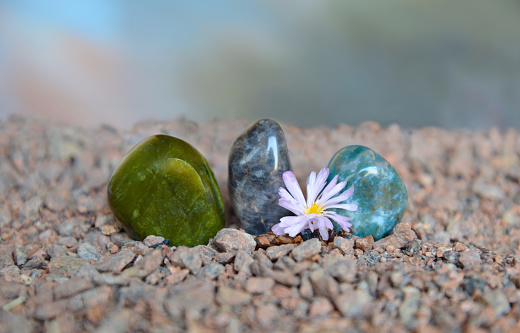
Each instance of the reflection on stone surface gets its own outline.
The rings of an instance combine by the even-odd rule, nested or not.
[[[330,170],[329,181],[338,174],[338,181],[347,181],[346,189],[354,185],[355,191],[348,203],[358,205],[358,209],[355,213],[343,210],[336,210],[341,214],[352,217],[352,233],[360,237],[372,235],[375,241],[385,237],[401,219],[407,206],[407,191],[401,178],[393,167],[382,157],[367,147],[352,145],[340,149],[327,164]]]
[[[150,235],[161,236],[171,241],[172,245],[194,246],[207,243],[225,225],[223,204],[219,190],[211,168],[204,157],[194,148],[184,141],[167,135],[155,135],[144,140],[135,146],[123,159],[114,172],[108,186],[108,199],[110,207],[116,217],[133,237],[141,240]]]
[[[274,121],[267,118],[254,123],[238,136],[231,147],[229,158],[229,174],[228,183],[230,197],[236,214],[239,220],[239,226],[249,233],[257,235],[270,231],[271,226],[279,222],[280,218],[292,214],[287,210],[278,205],[278,189],[283,186],[282,173],[291,169],[287,145],[284,133],[280,125]]]

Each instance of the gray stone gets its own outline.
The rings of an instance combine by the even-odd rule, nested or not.
[[[83,242],[85,243],[80,244],[77,249],[77,253],[80,258],[87,260],[92,260],[90,259],[97,261],[101,256],[98,252],[96,247],[87,242]]]
[[[148,274],[149,274],[158,268],[159,268],[162,263],[164,259],[161,249],[155,249],[150,253],[143,257],[142,256],[140,261],[133,266],[137,268],[144,270]]]
[[[180,319],[185,314],[193,318],[199,318],[202,314],[202,312],[207,310],[213,305],[215,292],[215,288],[214,284],[202,281],[192,280],[179,283],[169,289],[169,296],[164,301],[164,308],[169,315],[175,319]]]
[[[247,292],[255,294],[269,293],[273,287],[275,282],[272,278],[266,277],[252,277],[248,279],[247,278],[246,286],[245,288]]]
[[[56,300],[69,297],[77,294],[84,291],[92,288],[93,286],[91,280],[85,279],[72,279],[58,285],[54,289],[54,297]]]
[[[310,305],[309,310],[309,317],[313,318],[318,317],[326,317],[334,308],[333,306],[327,298],[321,297],[317,297],[319,298],[314,299]]]
[[[214,249],[210,247],[203,245],[199,245],[195,247],[190,250],[196,253],[200,256],[202,263],[202,265],[207,265],[212,261],[214,257],[218,252]]]
[[[483,298],[487,303],[493,307],[498,317],[506,314],[510,312],[511,308],[508,299],[502,291],[497,289],[484,294]]]
[[[251,273],[250,266],[253,261],[254,263],[254,260],[251,255],[247,252],[242,250],[237,252],[234,263],[234,270],[238,272],[242,270],[248,275],[252,274]]]
[[[93,280],[96,284],[101,285],[115,285],[124,286],[129,284],[130,280],[130,278],[129,278],[124,275],[113,275],[110,273],[105,273],[99,274],[99,273],[93,277]]]
[[[47,251],[48,255],[52,258],[62,256],[66,256],[67,254],[67,253],[66,249],[62,246],[58,244],[51,244],[50,247],[51,248]]]
[[[214,259],[219,263],[222,264],[226,264],[231,262],[235,257],[237,253],[238,252],[235,251],[231,252],[226,252],[218,253],[214,255]]]
[[[203,267],[200,270],[197,276],[198,280],[213,280],[215,279],[221,274],[225,271],[225,267],[223,265],[213,262],[212,262],[207,265]]]
[[[334,278],[333,278],[322,269],[318,269],[310,273],[309,277],[314,291],[316,295],[321,296],[327,297],[328,299],[333,300],[338,296],[339,292],[339,288],[338,284]]]
[[[258,261],[265,265],[266,267],[271,268],[273,267],[273,264],[266,255],[264,251],[259,251],[261,250],[257,251],[253,254],[253,258]]]
[[[340,312],[344,316],[349,318],[358,316],[363,313],[363,307],[372,301],[372,297],[365,290],[359,289],[355,291],[350,291],[341,295],[335,299],[335,303],[336,307]]]
[[[101,261],[96,267],[98,271],[103,272],[120,272],[135,258],[135,254],[131,250],[127,249],[123,249],[114,256],[108,257]]]
[[[292,250],[292,252],[293,256],[296,261],[301,261],[314,255],[320,253],[321,247],[321,243],[319,239],[315,238],[309,240],[304,242]]]
[[[62,277],[67,277],[84,265],[88,263],[86,260],[79,258],[68,256],[56,256],[51,258],[50,265],[49,264],[50,273]]]
[[[294,272],[294,268],[296,264],[296,263],[293,259],[288,256],[284,256],[284,257],[279,258],[273,266],[273,268],[277,269],[278,270],[288,270],[293,272],[297,274],[297,272]]]
[[[296,286],[300,283],[300,279],[294,275],[294,274],[289,271],[282,271],[270,270],[266,276],[268,276],[272,278],[277,282],[280,284],[290,287]]]
[[[247,251],[251,253],[256,247],[256,242],[252,236],[242,231],[228,228],[225,228],[220,230],[214,238],[213,242],[218,249],[223,252],[229,252],[234,251],[243,250]]]
[[[227,287],[220,287],[217,293],[216,298],[217,302],[221,305],[227,305],[231,306],[238,305],[242,305],[250,302],[251,298],[251,294],[238,290]]]
[[[184,267],[188,268],[192,274],[197,274],[199,271],[202,265],[202,261],[198,253],[197,253],[193,251],[189,250],[181,253],[180,256],[181,261]]]
[[[28,254],[26,248],[24,247],[16,247],[14,252],[14,256],[16,261],[16,265],[18,266],[22,266],[23,265],[27,262],[28,258]]]
[[[256,235],[269,232],[272,226],[280,221],[281,217],[288,215],[288,211],[278,205],[278,191],[280,187],[284,186],[282,176],[285,171],[291,170],[291,167],[287,145],[284,133],[280,125],[275,121],[268,119],[263,119],[254,123],[238,136],[232,145],[230,151],[228,167],[229,175],[228,180],[229,192],[234,210],[239,220],[239,227],[252,234]]]
[[[66,203],[62,198],[55,194],[49,193],[44,199],[44,206],[51,210],[55,212],[60,212],[66,208]]]
[[[146,246],[151,247],[157,246],[164,242],[165,240],[165,238],[160,236],[150,235],[143,240],[143,242]]]
[[[4,245],[0,245],[0,269],[4,268],[5,267],[14,265],[13,256],[13,252],[10,246]]]
[[[77,278],[92,279],[97,276],[100,275],[96,268],[90,264],[85,264],[71,274],[71,278]]]
[[[340,257],[336,258],[328,258],[324,260],[323,265],[325,269],[331,276],[335,278],[340,282],[350,282],[354,281],[356,273],[356,264],[355,260],[349,258]]]
[[[342,254],[350,254],[354,252],[354,247],[353,249],[354,243],[354,239],[346,239],[342,237],[338,236],[336,238],[335,236],[333,243],[333,247],[338,249],[340,250]]]
[[[481,259],[479,253],[475,250],[468,250],[468,251],[461,253],[459,259],[460,264],[466,269],[470,269],[474,267],[479,266],[481,263]]]
[[[403,323],[407,328],[411,329],[414,325],[415,318],[417,313],[420,302],[420,291],[413,287],[404,287],[403,290],[405,297],[404,301],[400,304],[398,309],[399,315]]]
[[[276,246],[272,246],[268,248],[267,247],[266,253],[267,257],[271,260],[275,260],[280,258],[288,254],[294,248],[294,244],[286,244],[284,245]]]
[[[32,221],[35,221],[40,218],[40,210],[43,206],[43,201],[38,197],[34,197],[25,202],[21,208],[20,214],[20,218],[21,220],[28,219]]]

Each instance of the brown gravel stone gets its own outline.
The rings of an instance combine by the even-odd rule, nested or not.
[[[246,289],[246,291],[250,293],[255,294],[269,293],[274,285],[275,281],[271,278],[252,277],[247,280]]]
[[[311,272],[309,276],[315,294],[319,296],[323,296],[329,298],[327,299],[334,300],[338,296],[339,292],[339,288],[338,284],[335,279],[334,279],[323,270],[322,269],[318,269]]]
[[[14,265],[13,257],[12,252],[12,248],[9,246],[4,245],[0,245],[0,269],[2,269],[8,266]]]
[[[214,259],[221,264],[226,264],[232,262],[238,252],[234,251],[232,252],[226,252],[218,253],[214,255]]]
[[[250,266],[254,261],[254,260],[251,255],[247,252],[246,251],[240,250],[235,257],[234,262],[234,270],[237,272],[243,271],[247,274],[250,275],[251,273]]]
[[[135,257],[135,253],[128,249],[123,249],[112,257],[108,257],[103,259],[96,267],[98,271],[103,272],[121,272]]]
[[[293,249],[291,253],[296,261],[301,261],[303,260],[319,253],[321,249],[321,243],[318,239],[314,238],[304,242]]]
[[[227,305],[231,306],[244,304],[249,303],[251,299],[251,294],[238,290],[227,287],[221,287],[217,292],[216,298],[217,302],[221,305]]]
[[[149,247],[153,247],[158,245],[164,242],[165,238],[163,237],[151,235],[149,236],[147,236],[143,241],[144,244]]]
[[[290,252],[291,252],[295,245],[291,244],[285,244],[287,245],[273,246],[272,246],[266,249],[266,254],[269,259],[273,261],[282,257],[286,255]]]
[[[480,265],[481,264],[481,260],[480,255],[476,250],[468,250],[466,251],[461,253],[459,259],[459,261],[464,268],[472,268]]]
[[[338,236],[334,238],[333,244],[334,248],[336,248],[340,250],[342,254],[352,254],[353,252],[354,240],[352,239],[346,239],[342,237]]]
[[[371,250],[374,244],[374,240],[372,236],[370,234],[368,237],[356,239],[354,246],[354,247],[359,249],[363,251],[366,251]]]
[[[48,303],[43,304],[36,308],[34,314],[33,313],[34,318],[41,320],[46,320],[53,319],[61,313],[67,308],[68,303],[67,299],[54,302]]]
[[[242,231],[234,229],[225,228],[220,230],[214,238],[213,242],[218,249],[223,252],[228,252],[242,250],[246,251],[251,252],[255,249],[256,245],[254,238],[250,235]]]
[[[328,315],[333,309],[334,311],[334,307],[328,299],[323,297],[319,297],[315,299],[314,299],[309,308],[309,317],[313,318],[318,317],[324,317]]]
[[[58,256],[56,257],[52,257],[50,263],[49,267],[50,273],[60,276],[66,277],[71,275],[71,274],[82,266],[88,263],[86,260],[79,258],[67,256]]]
[[[85,290],[92,288],[93,286],[92,281],[88,280],[79,279],[81,280],[72,279],[67,281],[62,284],[58,285],[54,288],[54,297],[57,301],[62,298],[69,297],[74,295]]]

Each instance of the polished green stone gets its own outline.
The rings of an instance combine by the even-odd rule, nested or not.
[[[204,157],[191,145],[180,139],[165,135],[155,135],[142,141],[130,150],[113,173],[108,186],[108,202],[114,214],[128,232],[135,238],[141,240],[150,235],[161,236],[170,240],[172,245],[194,246],[207,243],[225,224],[223,203],[218,186],[211,168]]]
[[[352,233],[360,237],[372,235],[375,241],[386,236],[402,218],[407,206],[407,192],[403,181],[392,165],[386,161],[383,157],[366,147],[357,145],[351,145],[343,148],[334,155],[327,165],[330,170],[329,181],[338,174],[338,181],[347,181],[347,188],[354,186],[355,191],[347,203],[358,205],[358,210],[354,212],[342,210],[336,210],[340,214],[352,217]]]

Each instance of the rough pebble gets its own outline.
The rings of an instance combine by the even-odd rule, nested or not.
[[[242,231],[234,229],[225,228],[220,230],[214,238],[213,242],[218,249],[223,252],[228,252],[242,250],[250,252],[254,250],[256,246],[256,242],[252,236]]]

